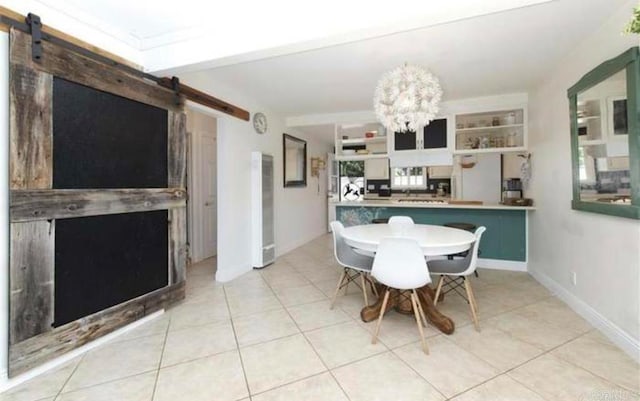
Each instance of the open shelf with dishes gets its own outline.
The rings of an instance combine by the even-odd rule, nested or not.
[[[580,145],[599,145],[605,143],[602,114],[603,107],[600,99],[592,99],[590,100],[579,100],[577,106],[577,113],[578,135]]]
[[[454,153],[461,154],[504,152],[519,152],[527,149],[527,131],[526,110],[522,108],[509,109],[456,115],[455,120],[455,148]]]
[[[364,160],[388,157],[386,129],[379,123],[359,123],[357,124],[337,124],[335,128],[336,160]]]

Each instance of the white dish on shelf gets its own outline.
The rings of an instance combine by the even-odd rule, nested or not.
[[[343,149],[342,153],[345,155],[352,155],[356,153],[356,151],[352,149]]]

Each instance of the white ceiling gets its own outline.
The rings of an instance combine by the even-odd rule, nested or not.
[[[405,62],[427,66],[440,78],[445,92],[444,101],[471,97],[528,91],[542,81],[547,73],[584,37],[601,25],[606,18],[624,4],[634,3],[627,0],[397,0],[393,2],[374,2],[363,0],[326,0],[313,2],[296,0],[237,0],[226,2],[191,0],[2,0],[4,5],[21,13],[38,12],[45,23],[140,63],[148,70],[189,78],[189,72],[238,89],[283,116],[290,116],[372,109],[371,100],[375,85],[382,73]]]
[[[159,71],[192,65],[211,67],[235,62],[288,53],[291,49],[304,50],[377,36],[546,2],[554,0],[493,0],[489,1],[467,0],[396,0],[392,3],[380,1],[356,0],[333,0],[311,1],[287,0],[235,0],[226,2],[199,0],[92,0],[3,0],[8,7],[24,13],[33,12],[40,13],[45,23],[58,24],[58,28],[69,31],[69,21],[84,25],[139,51],[141,64],[149,71]],[[70,30],[80,31],[73,25]]]
[[[361,41],[288,55],[204,70],[196,73],[240,90],[285,116],[372,109],[371,99],[378,79],[387,70],[406,62],[428,66],[441,80],[446,100],[529,91],[543,80],[546,74],[584,37],[597,28],[614,12],[627,2],[623,0],[557,0],[552,2]]]

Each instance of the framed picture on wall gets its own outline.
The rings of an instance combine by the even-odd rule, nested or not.
[[[620,138],[621,136],[628,135],[628,123],[627,100],[625,96],[616,96],[607,98],[608,119],[609,135],[612,137],[616,137]]]

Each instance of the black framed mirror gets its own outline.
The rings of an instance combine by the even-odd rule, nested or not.
[[[306,187],[307,183],[307,143],[303,140],[287,134],[283,134],[283,169],[284,187]]]

